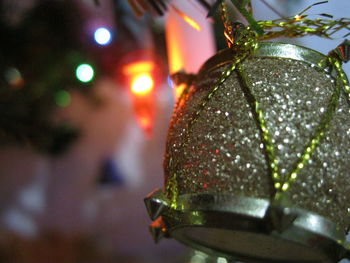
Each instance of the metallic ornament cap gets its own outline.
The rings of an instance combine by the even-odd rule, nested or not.
[[[267,218],[268,220],[271,224],[272,230],[275,230],[280,233],[284,232],[288,228],[293,225],[293,223],[297,217],[296,213],[292,213],[291,209],[289,208],[277,206],[271,206],[268,211],[267,214]]]
[[[158,218],[162,213],[168,209],[168,204],[167,200],[163,194],[162,190],[158,188],[149,194],[144,200],[146,208],[151,219],[154,220]]]
[[[350,60],[350,41],[347,39],[346,39],[336,48],[329,53],[330,56],[333,56],[338,58],[342,61],[346,63]]]
[[[287,194],[277,195],[275,200],[271,202],[267,200],[235,195],[213,195],[207,193],[203,194],[183,195],[177,198],[179,206],[175,207],[169,206],[150,226],[150,231],[156,243],[164,237],[171,237],[191,247],[210,254],[228,257],[236,257],[242,261],[253,262],[285,262],[289,263],[300,262],[310,263],[321,262],[336,262],[343,258],[350,258],[350,246],[345,240],[345,235],[332,221],[311,212],[290,205],[290,201]],[[157,190],[145,198],[151,202],[163,202],[164,206],[171,201],[165,198],[162,191]],[[282,249],[276,254],[269,254],[272,247],[277,246]],[[290,250],[300,249],[301,252],[291,258]],[[259,249],[252,251],[256,242],[265,243]],[[250,238],[252,242],[245,242]]]
[[[149,227],[149,229],[154,240],[157,244],[163,237],[167,237],[168,235],[167,231],[168,232],[163,219],[164,218],[160,217],[152,223]]]
[[[275,230],[280,233],[284,232],[286,229],[293,225],[293,223],[298,216],[297,214],[292,212],[292,209],[289,208],[292,206],[290,199],[286,193],[277,193],[271,205],[268,210],[266,215],[266,219],[270,222],[272,229],[273,230]]]

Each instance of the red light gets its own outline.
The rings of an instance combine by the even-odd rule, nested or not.
[[[147,116],[142,116],[144,117],[140,117],[138,120],[138,121],[140,125],[144,130],[148,132],[149,131],[152,129],[152,124],[150,118]]]
[[[132,96],[134,109],[136,118],[139,125],[144,131],[147,137],[151,137],[152,133],[154,119],[155,103],[155,97],[154,90],[155,82],[153,78],[152,73],[154,69],[154,63],[151,61],[139,61],[128,64],[123,67],[122,71],[129,81],[130,85],[130,89]]]
[[[154,86],[154,82],[151,75],[148,73],[141,73],[132,78],[131,85],[131,89],[132,93],[136,95],[143,96],[148,94],[152,91]]]
[[[123,73],[126,75],[133,75],[138,74],[144,72],[150,72],[154,69],[154,65],[153,62],[149,61],[141,61],[137,62],[131,63],[123,67]]]

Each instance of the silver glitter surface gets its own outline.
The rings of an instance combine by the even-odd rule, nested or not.
[[[175,111],[169,132],[165,160],[165,172],[167,189],[174,189],[168,185],[174,183],[171,179],[176,177],[176,194],[208,193],[219,194],[224,193],[269,199],[273,196],[274,190],[264,147],[254,109],[244,92],[238,75],[235,71],[211,97],[207,99],[225,66],[222,66],[204,74],[199,74],[200,78],[179,103]],[[290,175],[309,141],[314,137],[316,129],[327,110],[327,106],[335,87],[334,80],[323,71],[312,65],[299,61],[289,59],[265,57],[250,57],[242,63],[247,74],[253,95],[261,104],[272,140],[276,148],[276,157],[278,161],[282,178]],[[343,91],[339,103],[329,127],[316,150],[295,181],[287,192],[294,206],[302,208],[321,215],[330,219],[345,229],[350,225],[350,185],[349,181],[350,161],[350,106]],[[168,196],[175,194],[169,190]]]

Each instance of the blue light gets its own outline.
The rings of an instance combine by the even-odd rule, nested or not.
[[[174,83],[170,75],[167,77],[167,82],[169,87],[172,89],[176,88],[175,87]]]
[[[101,27],[97,29],[96,30],[94,34],[94,38],[97,43],[101,45],[106,45],[110,43],[112,38],[111,32],[107,28]]]

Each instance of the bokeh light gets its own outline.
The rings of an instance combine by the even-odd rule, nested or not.
[[[70,105],[71,103],[71,96],[69,92],[65,90],[58,90],[60,91],[56,92],[55,97],[54,97],[56,105],[60,106],[61,107],[66,107]]]
[[[148,73],[143,73],[136,76],[132,79],[131,88],[132,93],[133,93],[136,95],[146,95],[150,93],[153,89],[154,85],[154,82],[151,75]]]
[[[21,74],[19,70],[15,68],[9,68],[9,69],[5,71],[5,77],[6,81],[10,84],[13,89],[18,89],[22,87],[24,83],[24,81]]]
[[[81,64],[77,67],[76,72],[76,76],[78,79],[80,81],[85,83],[90,81],[93,79],[94,75],[94,70],[92,66],[88,64]]]
[[[125,65],[123,68],[123,73],[128,76],[135,75],[139,74],[143,72],[151,72],[154,68],[154,63],[151,61],[137,61],[139,62],[135,62]]]
[[[97,28],[94,34],[94,38],[97,43],[101,45],[106,45],[110,43],[112,38],[112,36],[111,31],[104,27]]]

